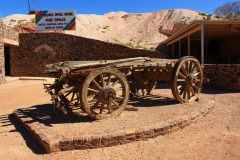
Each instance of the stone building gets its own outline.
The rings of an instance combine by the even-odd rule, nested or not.
[[[19,38],[18,40],[19,35],[17,31],[10,27],[8,27],[4,26],[3,21],[4,20],[0,19],[0,84],[4,82],[5,82],[5,75],[10,75],[10,71],[9,48],[13,47],[14,46],[19,46]]]

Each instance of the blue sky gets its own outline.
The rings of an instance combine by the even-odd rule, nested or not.
[[[31,10],[37,10],[35,11],[42,10],[76,10],[76,14],[92,14],[103,15],[109,12],[113,12],[122,11],[129,13],[142,13],[153,12],[162,10],[179,9],[187,9],[204,12],[208,14],[212,14],[215,9],[220,6],[228,2],[234,2],[238,0],[67,0],[69,1],[63,0],[29,0]],[[27,14],[29,10],[28,5],[28,0],[1,0],[0,11],[0,17],[3,18],[12,14]]]

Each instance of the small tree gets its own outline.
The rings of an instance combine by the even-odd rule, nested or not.
[[[216,8],[214,11],[214,14],[221,16],[224,18],[229,19],[240,19],[240,0],[239,0],[235,2],[228,2],[225,4]]]

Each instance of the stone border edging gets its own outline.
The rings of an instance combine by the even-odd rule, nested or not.
[[[136,128],[125,130],[120,130],[116,132],[110,133],[94,133],[86,135],[72,136],[74,137],[68,136],[64,136],[58,133],[49,127],[41,123],[37,122],[30,122],[34,120],[33,119],[17,111],[16,109],[13,113],[14,117],[19,120],[24,127],[30,134],[37,141],[43,146],[47,153],[62,151],[78,149],[90,149],[108,147],[129,143],[142,140],[149,138],[152,138],[169,133],[174,132],[185,127],[201,118],[205,117],[212,109],[214,107],[215,101],[211,101],[205,106],[201,106],[185,112],[185,113],[174,118],[163,121],[157,122],[153,124],[148,124],[148,126],[144,126],[140,128]]]

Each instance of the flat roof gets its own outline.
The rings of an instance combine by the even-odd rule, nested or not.
[[[177,41],[190,35],[192,41],[193,40],[200,40],[201,38],[201,28],[202,22],[204,25],[204,34],[205,40],[210,39],[222,39],[228,37],[234,36],[238,34],[240,35],[240,21],[238,20],[221,20],[223,21],[217,20],[195,20],[185,27],[174,34],[164,41],[161,43],[168,45],[173,43]]]

